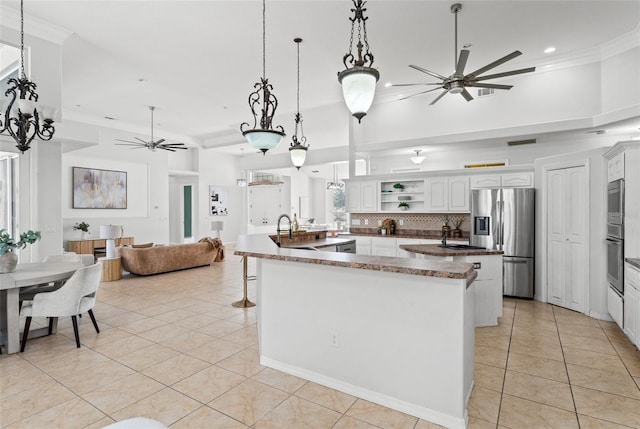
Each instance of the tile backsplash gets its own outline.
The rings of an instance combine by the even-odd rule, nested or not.
[[[407,234],[432,235],[437,235],[442,229],[444,217],[448,217],[451,230],[454,230],[454,220],[462,220],[460,227],[462,231],[463,237],[469,237],[470,225],[470,213],[430,213],[426,214],[416,213],[409,213],[405,214],[399,213],[388,214],[382,213],[352,213],[350,229],[352,232],[370,230],[376,230],[385,219],[393,219],[395,222],[397,235]]]

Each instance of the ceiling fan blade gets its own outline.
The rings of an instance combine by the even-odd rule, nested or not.
[[[157,148],[173,152],[175,152],[175,150],[174,149],[163,146],[157,146]]]
[[[116,141],[127,142],[125,143],[136,144],[142,144],[137,142],[132,141],[119,139],[115,139]]]
[[[396,84],[390,84],[387,86],[392,87],[403,87],[412,86],[431,85],[442,85],[441,81],[440,83],[416,83]]]
[[[427,74],[434,77],[442,80],[446,80],[448,78],[446,77],[441,75],[430,71],[419,66],[415,65],[409,65],[409,67]]]
[[[423,91],[407,96],[397,99],[399,100],[403,100],[414,97],[415,96],[423,94],[437,90],[442,88],[442,86],[439,87]]]
[[[166,140],[164,139],[160,139],[154,142],[156,144],[160,144],[164,142]]]
[[[465,85],[468,87],[491,88],[496,89],[500,89],[507,90],[512,89],[513,85],[491,84],[487,84],[472,82]]]
[[[442,92],[442,93],[435,98],[429,105],[433,105],[434,104],[438,101],[446,94],[450,91],[446,89]]]
[[[473,99],[473,98],[469,92],[468,92],[465,87],[461,93],[462,96],[468,101],[474,100]]]
[[[499,73],[491,75],[487,75],[482,77],[475,78],[476,81],[486,80],[503,77],[514,75],[531,72],[535,71],[535,67],[530,67],[528,68],[521,69],[505,72]]]
[[[139,138],[135,137],[134,137],[135,139],[141,142],[146,145],[149,143]]]
[[[463,76],[463,72],[467,62],[469,55],[470,51],[468,50],[463,49],[460,53],[458,61],[454,75],[459,76]]]
[[[522,54],[523,53],[517,50],[487,65],[469,74],[464,77],[471,76],[477,76],[508,61]]]
[[[141,147],[145,147],[147,146],[139,143],[129,142],[131,143],[115,143],[115,145],[133,146]]]
[[[185,146],[185,143],[177,142],[175,143],[165,143],[162,145],[167,146]]]

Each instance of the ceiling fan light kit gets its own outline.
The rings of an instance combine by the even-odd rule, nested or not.
[[[249,129],[249,123],[245,122],[241,124],[240,129],[250,146],[261,151],[264,155],[267,151],[277,147],[285,135],[284,130],[282,126],[278,126],[274,129],[272,123],[274,115],[278,105],[278,101],[276,97],[272,92],[273,88],[266,77],[266,2],[263,0],[263,65],[263,72],[261,80],[254,85],[255,91],[250,94],[248,102],[254,118],[253,128]],[[262,114],[258,125],[258,108]]]
[[[338,79],[341,85],[345,102],[352,115],[357,118],[359,123],[366,114],[373,102],[377,82],[380,76],[378,70],[372,67],[374,60],[373,54],[369,51],[369,47],[366,29],[366,22],[368,18],[364,16],[366,0],[352,0],[354,5],[353,12],[354,16],[350,18],[351,24],[351,32],[349,50],[343,57],[344,70],[338,73]],[[357,60],[353,54],[353,40],[356,21],[358,25]],[[363,47],[365,51],[363,56]]]
[[[44,141],[50,141],[56,131],[53,125],[56,109],[38,105],[38,95],[36,91],[37,84],[29,80],[26,76],[24,65],[24,23],[23,0],[20,0],[20,73],[18,78],[10,78],[7,82],[9,87],[5,92],[6,97],[11,95],[11,99],[4,113],[4,121],[0,120],[0,134],[7,132],[17,142],[16,146],[22,154],[29,149],[32,141],[36,137]],[[0,113],[2,108],[0,100]]]
[[[164,143],[165,139],[154,140],[154,134],[153,129],[154,125],[154,121],[153,117],[155,108],[154,106],[148,106],[151,113],[151,137],[148,142],[136,137],[137,142],[127,140],[117,139],[116,140],[124,143],[116,143],[116,145],[133,146],[132,149],[146,148],[153,152],[159,149],[175,152],[175,149],[181,149],[186,150],[187,148],[184,143]]]
[[[396,84],[392,84],[389,86],[404,86],[437,85],[437,87],[423,91],[400,98],[402,100],[441,89],[443,90],[429,105],[434,104],[447,94],[461,94],[468,102],[474,99],[467,89],[471,87],[510,90],[513,86],[509,85],[486,83],[481,83],[481,81],[536,71],[535,67],[531,67],[489,75],[481,76],[484,73],[522,54],[523,53],[517,50],[471,73],[465,75],[464,71],[470,52],[468,49],[462,49],[458,56],[458,29],[457,20],[458,14],[462,8],[461,3],[453,3],[450,9],[455,16],[454,39],[454,73],[448,77],[428,70],[416,65],[409,65],[409,67],[440,80],[440,82],[434,83]]]
[[[294,166],[299,170],[303,166],[306,159],[307,152],[309,145],[306,144],[306,138],[303,131],[302,118],[300,112],[300,64],[300,44],[303,40],[300,38],[295,38],[294,41],[297,47],[297,112],[295,116],[295,130],[289,150],[291,160]],[[298,129],[300,129],[300,137],[298,137]]]

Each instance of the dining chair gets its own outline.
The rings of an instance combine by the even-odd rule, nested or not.
[[[35,294],[33,300],[25,301],[21,312],[26,318],[21,347],[22,353],[25,349],[32,317],[49,317],[49,334],[52,334],[53,318],[71,316],[77,347],[80,347],[79,331],[76,316],[87,311],[98,334],[100,331],[92,310],[95,305],[97,292],[100,284],[102,269],[102,263],[97,263],[92,265],[78,269],[59,289]]]

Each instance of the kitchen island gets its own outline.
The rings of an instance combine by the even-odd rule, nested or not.
[[[464,428],[467,421],[466,406],[473,387],[474,347],[474,296],[476,272],[471,264],[446,261],[430,261],[411,258],[379,257],[279,247],[266,235],[250,235],[238,237],[235,253],[244,257],[256,257],[257,295],[257,319],[261,364],[448,427]]]
[[[503,298],[502,269],[502,259],[503,251],[486,249],[461,246],[454,244],[449,247],[433,244],[424,245],[399,245],[401,249],[411,253],[415,257],[420,259],[439,260],[472,263],[478,274],[475,283],[475,327],[498,326],[498,317],[502,316]]]

